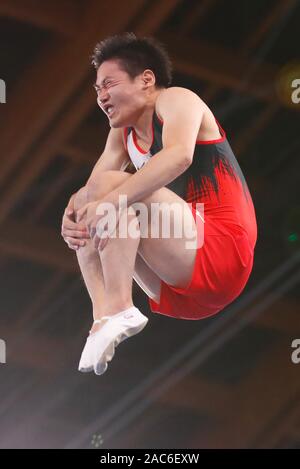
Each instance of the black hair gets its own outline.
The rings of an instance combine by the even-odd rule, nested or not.
[[[133,79],[145,70],[150,69],[154,73],[156,80],[155,84],[157,88],[165,88],[171,85],[172,77],[172,65],[168,54],[163,44],[152,37],[147,37],[137,38],[135,34],[131,32],[127,32],[122,34],[108,37],[95,45],[92,57],[92,63],[97,70],[102,63],[108,60],[117,59],[121,68]]]

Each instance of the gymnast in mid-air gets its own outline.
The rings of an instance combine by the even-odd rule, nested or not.
[[[92,304],[93,322],[80,359],[79,370],[83,372],[93,371],[99,375],[104,373],[120,342],[140,332],[146,325],[149,319],[133,304],[132,291],[133,278],[148,297],[151,311],[178,319],[197,320],[217,314],[241,294],[252,271],[257,232],[255,210],[245,178],[223,130],[210,109],[196,93],[186,88],[171,86],[172,68],[166,48],[154,38],[138,38],[131,32],[105,38],[95,46],[92,61],[96,71],[95,87],[98,105],[107,117],[110,127],[105,147],[86,184],[71,196],[62,220],[62,235],[68,246],[76,252],[78,263]]]

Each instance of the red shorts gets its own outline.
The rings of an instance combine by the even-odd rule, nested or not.
[[[238,297],[246,285],[252,269],[254,251],[250,244],[247,232],[241,226],[225,226],[212,219],[206,218],[204,228],[204,244],[197,251],[192,277],[189,286],[184,289],[174,287],[161,281],[161,290],[159,304],[149,298],[149,304],[152,312],[158,313],[180,319],[198,320],[216,314]],[[201,227],[199,219],[197,224],[195,207],[191,208],[197,227],[199,237]]]

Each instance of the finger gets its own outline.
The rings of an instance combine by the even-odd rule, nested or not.
[[[77,210],[76,214],[77,222],[80,222],[86,213],[89,205],[89,203],[88,203],[78,210]]]
[[[77,250],[76,251],[78,250],[80,246],[73,244],[72,243],[65,240],[68,247],[69,248],[73,250]]]
[[[66,207],[64,211],[64,215],[68,216],[68,217],[73,215],[74,214],[74,210],[72,208]]]
[[[80,231],[72,229],[71,230],[66,228],[64,225],[61,230],[61,234],[63,238],[70,237],[80,239],[89,239],[90,237],[88,231]]]
[[[79,249],[79,246],[76,246],[71,244],[67,244],[69,248],[70,249],[76,251],[80,250]]]
[[[82,247],[86,245],[86,241],[84,240],[80,240],[76,238],[70,237],[65,237],[64,239],[67,244],[70,245],[80,247]]]
[[[99,243],[98,248],[99,251],[103,251],[103,250],[107,244],[109,239],[109,235],[107,233],[105,236],[101,238]]]
[[[97,229],[93,226],[91,226],[89,232],[90,238],[92,239],[97,235],[96,230]]]
[[[95,249],[97,250],[99,249],[99,245],[100,241],[99,237],[96,235],[93,239],[93,244]]]
[[[96,236],[100,237],[98,238],[101,239],[102,239],[103,236],[105,236],[105,232],[104,230],[96,226],[98,225],[94,223],[93,222],[90,226],[89,230],[90,238],[92,239]],[[104,229],[105,231],[105,228]]]
[[[75,230],[64,229],[63,232],[63,236],[66,237],[70,237],[80,239],[88,239],[90,238],[89,234],[87,230],[83,231],[79,231]]]
[[[75,221],[75,212],[74,210],[67,207],[64,212],[64,213],[63,217],[73,222]]]
[[[74,249],[79,249],[81,247],[77,240],[73,240],[72,238],[66,238],[65,241],[69,248]]]
[[[85,223],[78,223],[74,222],[67,218],[65,218],[64,220],[63,218],[62,227],[64,229],[73,230],[87,232],[86,226]]]
[[[98,249],[101,253],[105,248],[108,242],[108,239],[110,238],[105,238],[107,239],[102,240],[100,245]]]
[[[77,224],[75,218],[71,218],[65,215],[63,218],[62,223],[63,225],[67,225],[69,228],[78,229],[78,222]]]
[[[91,231],[93,231],[93,236],[91,238],[93,242],[94,248],[98,250],[101,244],[103,237],[107,235],[103,232],[100,233],[100,234],[97,232],[95,227],[92,227]]]
[[[108,223],[107,223],[102,227],[100,223],[99,224],[100,220],[97,219],[96,223],[95,220],[90,226],[90,231],[89,229],[90,235],[90,237],[93,238],[97,233],[97,235],[101,240],[101,238],[106,235],[104,234],[108,229]]]

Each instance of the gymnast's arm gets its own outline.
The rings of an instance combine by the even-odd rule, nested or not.
[[[68,204],[68,208],[73,208],[74,199],[77,193],[85,187],[92,181],[97,180],[97,173],[104,171],[114,170],[125,171],[128,167],[130,160],[128,154],[125,150],[122,133],[123,129],[119,128],[115,129],[111,128],[107,138],[106,144],[104,149],[101,155],[97,161],[85,185],[72,195]]]
[[[61,233],[64,239],[70,248],[74,249],[76,244],[76,239],[78,238],[77,244],[79,243],[83,236],[80,230],[83,227],[75,222],[75,217],[74,202],[75,198],[80,192],[84,193],[87,189],[88,184],[93,180],[93,185],[97,179],[97,175],[99,172],[112,170],[127,171],[131,172],[129,156],[125,149],[123,138],[123,129],[120,128],[116,129],[111,128],[108,136],[104,150],[94,167],[85,185],[72,195],[65,209],[62,221],[62,226]]]
[[[129,156],[125,149],[123,138],[123,128],[116,128],[118,129],[111,128],[108,136],[104,150],[94,167],[88,180],[87,183],[91,180],[95,178],[98,171],[104,171],[115,170],[124,171],[126,168],[130,160]]]

